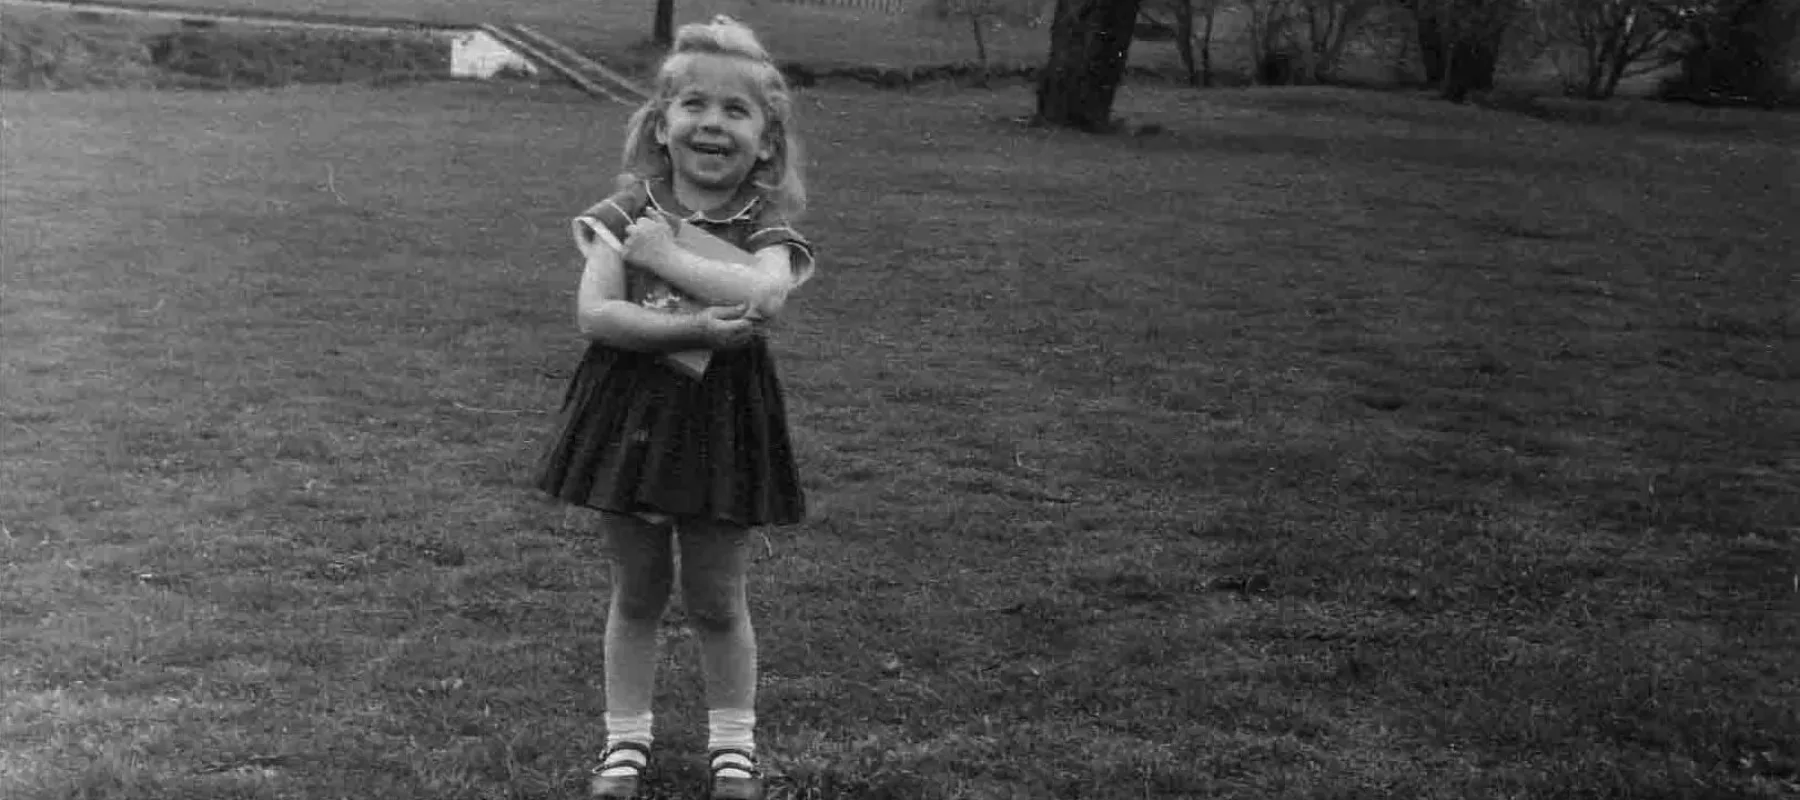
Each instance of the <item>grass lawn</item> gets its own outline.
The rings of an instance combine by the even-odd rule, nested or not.
[[[1800,789],[1797,338],[1792,189],[1792,118],[1710,112],[1718,133],[1550,123],[1395,94],[1127,89],[1120,110],[1168,125],[1156,138],[1098,138],[1013,128],[1027,94],[824,92],[806,94],[822,267],[778,342],[814,513],[803,527],[771,531],[751,588],[762,645],[761,733],[781,798],[1777,798]],[[600,742],[600,637],[606,582],[588,517],[543,503],[523,486],[576,355],[567,215],[606,192],[624,113],[558,88],[435,84],[411,89],[301,88],[265,92],[5,94],[0,389],[0,796],[13,800],[542,798],[573,796]],[[668,621],[656,798],[696,796],[704,738],[695,647],[676,609]]]

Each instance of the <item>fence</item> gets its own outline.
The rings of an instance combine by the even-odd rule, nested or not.
[[[789,4],[818,6],[822,7],[868,11],[890,15],[901,15],[908,10],[909,0],[780,0]],[[910,2],[918,2],[921,0],[910,0]]]

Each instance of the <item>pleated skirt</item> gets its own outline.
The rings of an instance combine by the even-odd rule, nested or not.
[[[568,387],[537,473],[537,488],[563,501],[605,511],[703,517],[749,527],[791,525],[803,520],[805,506],[787,426],[783,392],[765,339],[741,349],[714,353],[709,369],[700,381],[678,374],[654,354],[627,351],[596,343],[590,345]]]

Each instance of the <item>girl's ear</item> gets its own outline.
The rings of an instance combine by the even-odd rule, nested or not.
[[[764,162],[771,161],[777,149],[777,136],[781,135],[779,130],[767,129],[764,133],[759,150],[757,152],[757,160]]]
[[[654,140],[658,145],[666,147],[669,142],[668,123],[665,115],[658,114],[653,127]]]

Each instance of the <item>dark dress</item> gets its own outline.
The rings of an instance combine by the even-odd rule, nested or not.
[[[598,342],[591,343],[569,385],[538,472],[537,487],[566,502],[608,511],[706,517],[748,527],[797,524],[804,515],[804,501],[788,432],[783,393],[767,341],[759,336],[749,347],[713,353],[709,368],[699,380],[675,371],[659,354],[623,350]],[[625,226],[652,207],[680,217],[750,252],[776,244],[790,246],[797,276],[810,276],[813,262],[811,246],[750,187],[721,208],[705,215],[682,208],[665,182],[639,184],[587,209],[581,216],[599,222],[617,242],[625,239]],[[681,293],[649,272],[627,266],[627,290],[630,300],[656,308]]]

